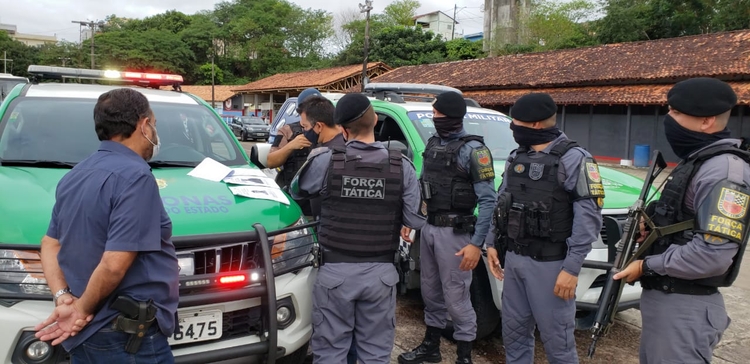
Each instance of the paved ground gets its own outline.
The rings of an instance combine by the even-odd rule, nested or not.
[[[750,315],[745,314],[750,311],[750,257],[743,264],[744,270],[733,287],[722,289],[729,314],[733,321],[716,351],[714,363],[724,364],[729,363],[743,364],[750,361]],[[591,359],[585,358],[590,340],[589,332],[576,332],[577,347],[581,363],[615,363],[619,364],[638,363],[638,348],[641,324],[639,310],[631,309],[618,314],[619,320],[607,336],[599,341],[595,357]],[[406,295],[399,296],[397,306],[397,324],[395,344],[391,363],[397,363],[396,357],[403,351],[409,350],[419,344],[424,335],[423,312],[423,305],[418,292],[411,292]],[[475,343],[473,360],[475,364],[505,363],[503,346],[499,332],[491,337]],[[441,350],[443,357],[443,363],[453,363],[455,359],[455,344],[443,339]],[[622,167],[615,165],[605,165],[642,178],[646,175],[646,169]],[[542,345],[537,335],[535,363],[546,363]],[[655,185],[659,185],[667,176],[669,169],[660,175]],[[248,151],[253,143],[243,142],[243,146]],[[305,363],[312,363],[311,357]]]

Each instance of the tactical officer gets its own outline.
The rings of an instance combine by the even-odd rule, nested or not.
[[[305,128],[301,121],[282,126],[275,137],[269,154],[266,163],[266,168],[279,168],[276,178],[276,182],[282,189],[287,190],[293,178],[297,172],[306,161],[311,149],[317,141],[317,136],[311,128]],[[297,99],[297,113],[300,114],[300,121],[303,117],[299,107],[308,97],[315,96],[322,96],[318,90],[313,88],[309,88],[302,91]],[[309,202],[298,201],[303,213],[308,216],[312,215]]]
[[[347,141],[345,148],[317,148],[292,182],[291,193],[296,198],[322,197],[319,241],[323,248],[322,261],[313,290],[313,333],[311,344],[315,363],[345,363],[354,333],[359,361],[366,363],[389,363],[395,335],[395,309],[398,274],[394,265],[400,237],[409,242],[410,230],[422,228],[424,217],[419,214],[420,202],[419,186],[414,167],[399,151],[388,150],[374,138],[374,128],[377,118],[368,98],[361,94],[349,94],[340,99],[335,109],[334,120],[340,126]]]
[[[732,88],[724,82],[710,78],[694,78],[677,83],[668,93],[669,112],[664,119],[665,136],[673,151],[682,161],[672,172],[658,201],[649,205],[648,211],[656,226],[678,226],[680,231],[660,238],[648,248],[644,259],[636,261],[614,277],[631,282],[640,277],[642,287],[641,310],[643,324],[640,351],[640,363],[702,363],[711,361],[713,351],[730,323],[718,287],[730,286],[738,275],[746,243],[750,216],[747,212],[750,195],[750,154],[739,149],[739,139],[730,139],[730,132],[726,127],[737,98]]]
[[[439,350],[441,330],[445,327],[448,313],[453,320],[455,331],[453,336],[457,341],[458,364],[471,363],[471,343],[476,337],[476,315],[469,296],[472,273],[481,256],[481,249],[490,226],[495,198],[494,183],[494,172],[491,153],[480,136],[468,135],[463,127],[463,119],[467,110],[466,102],[461,95],[455,92],[447,92],[437,96],[433,104],[433,120],[437,133],[429,139],[425,152],[422,182],[424,203],[422,212],[427,215],[427,223],[421,233],[420,251],[421,267],[421,291],[425,307],[426,334],[422,343],[414,350],[399,355],[398,360],[400,364],[430,362],[440,362],[442,358]],[[474,211],[479,204],[479,215],[475,218]]]
[[[498,202],[494,226],[500,239],[498,248],[488,247],[488,258],[493,276],[504,281],[502,297],[502,334],[508,363],[534,363],[534,328],[538,327],[549,363],[578,363],[574,334],[575,322],[575,292],[579,273],[583,262],[598,237],[602,224],[601,210],[604,194],[598,166],[593,157],[556,127],[556,104],[547,93],[530,93],[518,99],[511,110],[513,136],[519,148],[511,152],[506,164],[503,181],[498,191]],[[499,265],[497,248],[505,257],[504,272]],[[489,246],[494,242],[488,239]]]

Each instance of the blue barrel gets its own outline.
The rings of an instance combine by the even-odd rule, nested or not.
[[[643,144],[639,144],[634,146],[634,167],[649,167],[650,151],[650,146]]]

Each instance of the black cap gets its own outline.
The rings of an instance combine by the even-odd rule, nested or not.
[[[438,95],[433,103],[433,108],[446,116],[454,118],[462,118],[466,115],[467,107],[466,102],[461,94],[453,91],[449,91]]]
[[[307,88],[300,93],[297,99],[297,105],[298,105],[304,102],[308,97],[313,96],[322,96],[322,95],[317,89],[313,88]]]
[[[546,93],[530,93],[521,97],[515,102],[510,111],[512,118],[519,121],[532,123],[548,119],[554,115],[557,111],[557,106],[551,96]]]
[[[360,93],[351,93],[344,96],[337,102],[334,113],[334,121],[336,124],[343,125],[347,124],[362,117],[371,106],[370,100],[364,95]]]
[[[704,77],[699,77],[686,80],[679,82],[672,87],[667,95],[668,103],[671,107],[682,113],[698,117],[703,117],[716,116],[732,109],[735,105],[737,101],[737,97],[733,89],[727,83],[717,79]]]

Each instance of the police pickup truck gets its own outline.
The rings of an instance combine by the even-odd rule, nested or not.
[[[311,291],[316,272],[311,266],[311,253],[315,238],[311,225],[307,224],[297,204],[285,195],[287,201],[235,196],[224,182],[213,182],[186,175],[199,163],[207,157],[237,171],[256,169],[228,127],[208,104],[194,95],[179,92],[182,76],[173,75],[31,66],[28,72],[41,78],[69,80],[89,79],[134,87],[147,97],[158,121],[161,152],[150,164],[157,181],[163,203],[173,222],[173,238],[180,266],[180,296],[177,331],[169,339],[177,363],[208,363],[234,358],[244,358],[241,362],[300,363],[305,360],[311,331]],[[40,241],[48,226],[58,181],[77,163],[95,151],[99,144],[93,125],[93,109],[98,97],[115,86],[69,83],[20,84],[10,90],[0,109],[0,271],[0,363],[67,363],[69,359],[63,349],[35,339],[33,327],[48,317],[54,306],[40,263]],[[153,89],[160,86],[174,86],[174,91]]]
[[[432,96],[447,91],[461,92],[453,88],[426,84],[371,83],[365,86],[365,92],[370,98],[378,119],[375,129],[376,140],[386,143],[391,148],[398,148],[413,161],[418,174],[421,173],[424,152],[427,141],[436,131],[432,122]],[[606,276],[607,271],[614,259],[614,245],[620,236],[619,225],[625,221],[628,208],[637,198],[643,183],[641,179],[601,166],[600,171],[606,195],[603,208],[604,222],[599,241],[595,242],[580,273],[576,292],[577,302],[577,329],[588,329],[593,323],[593,318]],[[510,118],[497,111],[480,107],[475,101],[467,98],[467,113],[464,118],[464,127],[468,133],[483,136],[486,144],[491,151],[497,176],[495,187],[500,186],[505,160],[511,151],[517,147],[509,128]],[[478,318],[478,324],[477,338],[485,337],[494,331],[499,323],[503,282],[494,279],[489,272],[485,257],[475,270],[470,290],[472,302]],[[403,266],[403,271],[412,271],[404,275],[400,286],[401,292],[419,288],[419,237],[417,233],[415,242],[409,245],[402,242],[402,250],[411,257]],[[637,284],[625,287],[620,302],[620,310],[638,307],[641,287]],[[266,146],[258,146],[255,153],[262,157],[267,155]],[[323,94],[335,103],[341,94]]]

